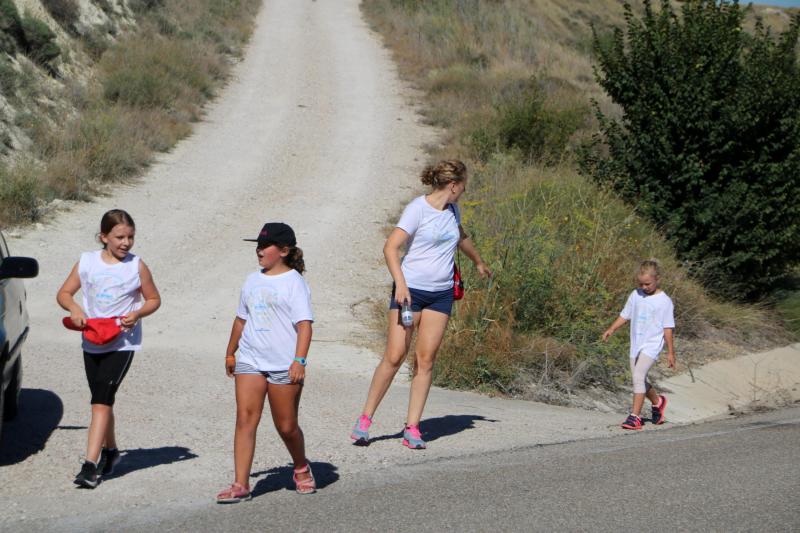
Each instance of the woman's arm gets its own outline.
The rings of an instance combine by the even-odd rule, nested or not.
[[[297,331],[297,339],[295,351],[295,356],[301,358],[307,358],[308,353],[313,332],[311,321],[306,320],[298,322],[295,326]],[[289,369],[289,376],[292,383],[298,383],[304,379],[305,371],[305,366],[294,360]]]
[[[130,328],[134,326],[139,319],[151,315],[160,307],[161,303],[160,295],[154,283],[151,272],[144,262],[140,260],[139,265],[139,272],[141,283],[141,289],[142,295],[145,301],[141,308],[130,313],[120,321],[123,326]]]
[[[401,306],[406,298],[410,304],[411,296],[401,269],[400,250],[407,242],[409,234],[396,226],[387,239],[383,249],[384,255],[388,269],[395,283],[395,300]]]
[[[57,302],[61,307],[69,312],[73,324],[78,327],[84,327],[86,318],[84,311],[74,299],[74,296],[81,287],[78,271],[78,263],[76,263],[59,290],[56,298]]]
[[[235,354],[238,349],[239,343],[246,321],[238,316],[233,321],[229,342],[226,351],[225,361],[226,373],[229,377],[233,377],[233,373],[235,368]]]
[[[464,252],[467,256],[474,264],[479,273],[482,278],[491,277],[492,273],[488,266],[483,262],[477,249],[460,224],[459,226],[460,239],[458,245],[459,249]]]

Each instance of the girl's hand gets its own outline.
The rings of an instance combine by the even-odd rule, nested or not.
[[[226,375],[229,377],[233,377],[236,363],[235,355],[226,355],[225,360],[225,365]]]
[[[674,353],[673,352],[669,352],[667,358],[667,360],[669,368],[675,369],[676,367],[676,358]]]
[[[76,327],[83,328],[86,324],[86,317],[82,310],[79,309],[70,313],[70,318],[73,323]]]
[[[412,302],[410,291],[406,285],[401,286],[397,285],[395,291],[395,300],[400,307],[402,307],[405,300],[407,300],[410,306]]]
[[[304,380],[305,372],[305,367],[295,360],[291,365],[289,369],[289,377],[292,383],[300,383]]]
[[[120,323],[124,328],[129,329],[135,326],[135,325],[139,319],[139,315],[138,311],[131,311],[128,315],[121,318]]]
[[[603,333],[602,338],[603,342],[606,342],[609,337],[614,333],[614,330],[610,329],[608,329]]]
[[[478,262],[476,265],[476,269],[477,269],[482,279],[483,278],[491,277],[493,274],[492,272],[486,264],[482,262]]]

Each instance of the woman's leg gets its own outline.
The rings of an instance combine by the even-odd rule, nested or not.
[[[299,403],[303,386],[299,384],[280,384],[270,383],[267,391],[271,413],[275,427],[286,446],[292,458],[295,470],[305,467],[307,463],[304,442],[304,436],[298,422]],[[299,480],[310,478],[310,472],[296,474]]]
[[[449,318],[447,314],[427,309],[422,311],[417,334],[415,349],[416,355],[411,386],[407,420],[407,425],[418,425],[420,421],[431,385],[432,379],[432,371],[436,356],[442,341]]]
[[[404,360],[409,348],[413,331],[420,323],[421,313],[414,313],[414,325],[410,328],[404,327],[399,320],[399,309],[390,309],[388,319],[389,323],[387,335],[387,346],[383,357],[373,375],[368,394],[362,413],[372,417],[388,389],[393,379]]]
[[[267,382],[265,377],[260,374],[236,374],[235,380],[237,411],[234,445],[235,481],[245,488],[249,488],[249,480],[255,448],[257,430],[264,404],[264,400],[267,390]]]

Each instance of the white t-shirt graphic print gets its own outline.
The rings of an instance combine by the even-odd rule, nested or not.
[[[88,318],[107,318],[126,315],[132,311],[140,309],[143,303],[141,293],[141,282],[139,274],[139,257],[130,253],[119,263],[107,264],[102,259],[102,250],[81,253],[78,269],[84,308]],[[142,340],[142,324],[139,320],[134,327],[121,333],[113,342],[105,345],[96,345],[83,338],[83,350],[89,353],[103,353],[121,350],[140,350]]]
[[[396,226],[410,235],[407,245],[407,252],[402,261],[401,266],[408,288],[434,292],[453,288],[453,274],[454,256],[459,240],[460,212],[456,204],[450,204],[443,212],[430,205],[424,196],[420,196],[407,205]]]
[[[304,278],[295,269],[278,275],[266,275],[258,271],[249,275],[242,288],[237,316],[246,322],[239,344],[238,360],[261,371],[285,371],[290,367],[295,356],[297,338],[296,323],[303,321],[313,321],[310,290]]]
[[[623,319],[630,320],[630,357],[635,358],[641,353],[657,361],[664,344],[664,328],[675,328],[673,302],[663,291],[652,295],[646,296],[644,292],[637,289],[630,294],[620,315]]]

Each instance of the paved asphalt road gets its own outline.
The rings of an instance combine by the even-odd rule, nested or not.
[[[215,505],[179,516],[161,516],[155,511],[146,522],[136,519],[117,525],[123,529],[175,531],[633,531],[800,531],[800,408],[793,408],[710,423],[624,434],[617,437],[573,442],[513,450],[499,454],[443,459],[411,466],[386,468],[346,477],[325,470],[318,494],[301,497],[286,489],[286,481],[272,476],[255,489],[262,493],[249,502],[226,506]]]

